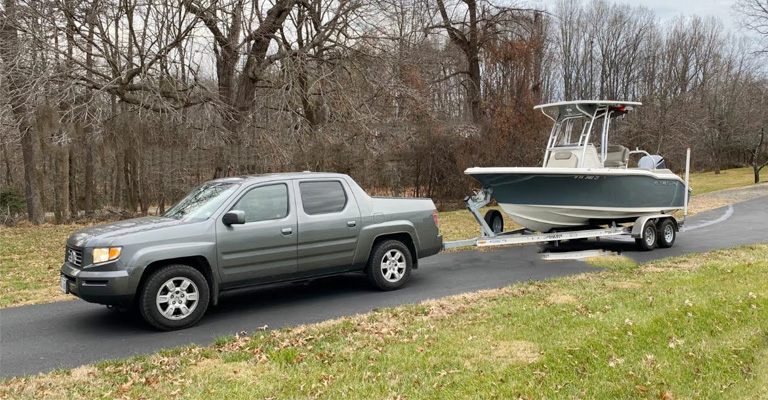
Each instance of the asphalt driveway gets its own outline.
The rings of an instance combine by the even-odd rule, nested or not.
[[[473,250],[455,253],[444,253],[423,260],[406,287],[394,292],[380,292],[371,289],[361,275],[351,275],[319,280],[307,285],[289,285],[228,294],[194,327],[178,332],[157,332],[135,319],[80,300],[39,305],[0,309],[0,378],[50,371],[57,368],[70,368],[103,360],[152,353],[160,349],[189,344],[208,345],[218,337],[244,331],[250,333],[265,325],[272,329],[316,322],[347,315],[367,312],[374,308],[389,307],[483,289],[496,288],[519,282],[547,279],[598,270],[578,261],[547,262],[540,259],[539,251],[560,251],[602,248],[617,251],[636,260],[641,261],[768,241],[768,196],[699,214],[688,220],[685,231],[680,234],[674,247],[647,252],[636,251],[633,240],[605,240],[553,247],[534,245],[520,246],[482,252]]]

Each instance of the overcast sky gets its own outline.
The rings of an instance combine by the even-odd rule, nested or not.
[[[697,14],[703,16],[715,16],[720,18],[727,29],[736,30],[738,27],[732,14],[732,6],[736,0],[634,0],[630,1],[614,0],[609,0],[621,4],[640,5],[652,9],[660,20],[664,21],[681,14],[686,15],[690,15]],[[554,9],[557,0],[525,0],[534,7],[539,8]]]

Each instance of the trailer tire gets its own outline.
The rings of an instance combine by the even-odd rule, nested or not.
[[[504,232],[504,223],[502,215],[498,210],[490,210],[485,213],[484,218],[485,221],[494,233],[497,234]]]
[[[642,238],[636,238],[636,242],[640,249],[646,251],[651,251],[656,247],[658,238],[658,232],[656,226],[653,221],[649,220],[644,225],[642,231]]]
[[[674,223],[668,219],[665,219],[660,223],[658,231],[659,235],[658,240],[658,248],[667,248],[672,247],[676,239],[676,231]]]
[[[373,248],[365,270],[368,279],[371,284],[381,290],[386,291],[398,289],[404,285],[409,279],[412,269],[412,256],[408,246],[397,240],[385,240],[375,244]]]

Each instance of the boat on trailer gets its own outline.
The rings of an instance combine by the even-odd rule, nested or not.
[[[543,233],[593,228],[636,221],[639,217],[666,215],[685,207],[689,197],[686,182],[666,167],[662,157],[638,150],[631,151],[624,146],[609,144],[609,133],[612,122],[642,104],[638,102],[593,100],[577,100],[539,105],[535,107],[554,122],[540,167],[478,167],[466,169],[465,173],[480,182],[486,195],[491,195],[510,218],[529,230]],[[634,154],[642,155],[635,167],[629,167],[629,157]],[[491,219],[486,221],[491,225],[499,221]],[[498,232],[498,226],[490,228]]]

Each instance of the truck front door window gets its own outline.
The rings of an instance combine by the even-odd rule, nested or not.
[[[237,203],[232,210],[241,210],[245,212],[246,223],[279,219],[285,218],[288,214],[288,193],[286,184],[274,184],[276,185],[261,186],[248,191]]]

